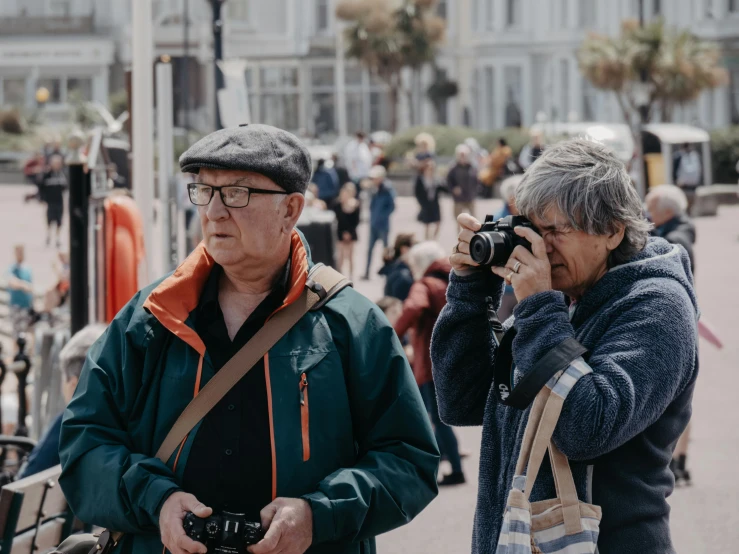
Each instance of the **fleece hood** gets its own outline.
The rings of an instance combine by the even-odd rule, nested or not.
[[[669,243],[662,238],[650,237],[644,249],[629,261],[611,268],[583,297],[578,303],[577,312],[593,313],[602,305],[615,297],[625,297],[648,280],[668,279],[677,282],[684,288],[690,299],[697,317],[699,313],[688,254],[681,246]]]

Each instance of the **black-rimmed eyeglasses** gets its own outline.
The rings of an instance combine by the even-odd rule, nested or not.
[[[199,183],[189,183],[188,190],[190,201],[197,206],[205,206],[209,204],[213,197],[215,190],[219,192],[222,202],[226,207],[235,208],[240,208],[248,206],[251,194],[270,194],[274,195],[278,194],[287,195],[287,191],[279,191],[255,188],[237,185],[215,186]]]

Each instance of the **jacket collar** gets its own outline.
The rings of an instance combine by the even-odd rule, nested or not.
[[[192,347],[202,356],[205,352],[205,345],[194,329],[186,324],[189,315],[198,305],[202,291],[215,264],[214,260],[207,251],[202,241],[182,264],[168,277],[163,280],[149,295],[144,306],[164,327]],[[291,238],[291,255],[290,272],[286,286],[287,293],[280,310],[296,301],[304,290],[308,272],[308,257],[307,250],[299,233],[294,229]]]

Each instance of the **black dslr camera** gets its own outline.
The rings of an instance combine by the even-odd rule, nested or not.
[[[536,228],[525,216],[506,216],[494,222],[493,216],[487,215],[481,228],[472,238],[470,242],[470,257],[478,264],[485,267],[494,266],[504,266],[515,247],[521,245],[531,251],[531,245],[528,240],[517,235],[514,231],[514,227],[519,226],[530,228],[538,232]]]
[[[205,519],[199,518],[189,511],[183,521],[183,527],[188,537],[205,545],[209,553],[230,554],[243,554],[248,546],[256,544],[264,537],[265,533],[262,527],[259,523],[250,522],[245,520],[244,514],[236,514],[223,511],[221,514],[215,514]]]

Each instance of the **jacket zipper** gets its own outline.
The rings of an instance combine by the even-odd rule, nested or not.
[[[310,447],[309,424],[309,407],[308,382],[306,373],[302,373],[300,380],[300,393],[301,415],[301,428],[302,436],[303,458],[304,462],[310,460]]]

